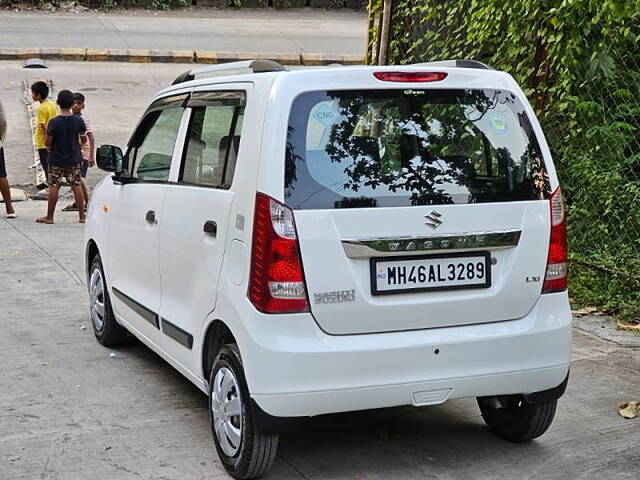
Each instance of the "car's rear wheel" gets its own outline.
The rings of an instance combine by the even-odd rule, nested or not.
[[[491,430],[500,437],[512,442],[524,442],[532,440],[544,434],[551,425],[555,415],[557,400],[541,403],[527,403],[521,395],[508,395],[504,396],[478,398],[478,403],[484,420]]]
[[[126,329],[117,322],[114,316],[111,305],[103,268],[102,265],[100,255],[96,254],[93,259],[90,269],[89,282],[90,308],[92,324],[95,337],[101,344],[107,347],[119,345],[125,340],[127,333]]]
[[[239,350],[235,344],[228,344],[221,348],[214,362],[209,381],[209,407],[212,430],[217,452],[226,470],[236,479],[252,479],[261,477],[271,466],[276,457],[279,437],[262,433],[256,428]]]

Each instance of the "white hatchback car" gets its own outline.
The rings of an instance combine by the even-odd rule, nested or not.
[[[571,345],[571,317],[567,293],[567,255],[564,207],[556,173],[545,138],[526,97],[510,75],[469,60],[386,67],[332,67],[289,71],[274,62],[257,60],[199,68],[179,76],[171,87],[159,92],[135,130],[124,153],[116,146],[101,146],[97,164],[111,173],[95,189],[86,226],[86,259],[93,326],[98,340],[105,345],[118,344],[129,330],[208,395],[214,442],[223,465],[235,478],[257,478],[267,470],[276,456],[279,433],[314,415],[404,405],[425,406],[465,397],[477,397],[482,416],[493,432],[511,441],[528,441],[546,432],[568,380]]]

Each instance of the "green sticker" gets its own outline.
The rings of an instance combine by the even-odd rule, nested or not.
[[[508,131],[507,123],[505,119],[502,115],[498,113],[493,113],[489,119],[489,123],[492,128],[499,134],[504,134]]]

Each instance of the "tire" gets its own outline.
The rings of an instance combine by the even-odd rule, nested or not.
[[[100,255],[96,254],[93,259],[90,269],[89,282],[90,308],[92,325],[94,334],[99,343],[106,347],[116,346],[123,343],[127,335],[126,329],[119,324],[114,317]]]
[[[478,402],[484,421],[495,434],[511,442],[526,442],[534,439],[545,433],[551,425],[556,412],[557,400],[534,404],[525,402],[521,394],[495,397],[478,397]]]
[[[272,465],[277,453],[279,437],[275,435],[263,434],[256,428],[249,394],[238,347],[234,344],[226,344],[221,349],[214,362],[209,381],[209,410],[213,437],[218,455],[227,472],[235,478],[241,480],[260,478]],[[225,408],[238,415],[224,415]]]

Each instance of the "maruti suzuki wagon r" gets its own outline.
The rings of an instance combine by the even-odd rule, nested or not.
[[[567,292],[567,253],[564,205],[558,179],[542,130],[522,90],[508,74],[469,60],[382,67],[332,67],[289,70],[274,62],[259,60],[202,67],[179,76],[172,86],[158,93],[142,116],[125,149],[107,145],[98,150],[98,164],[111,173],[94,190],[86,227],[86,263],[94,333],[102,345],[116,345],[130,331],[208,395],[213,436],[219,457],[230,474],[241,480],[263,475],[276,457],[279,434],[306,418],[322,414],[407,405],[419,407],[475,396],[485,422],[494,433],[514,443],[535,439],[548,429],[568,379],[571,345],[571,317]]]

